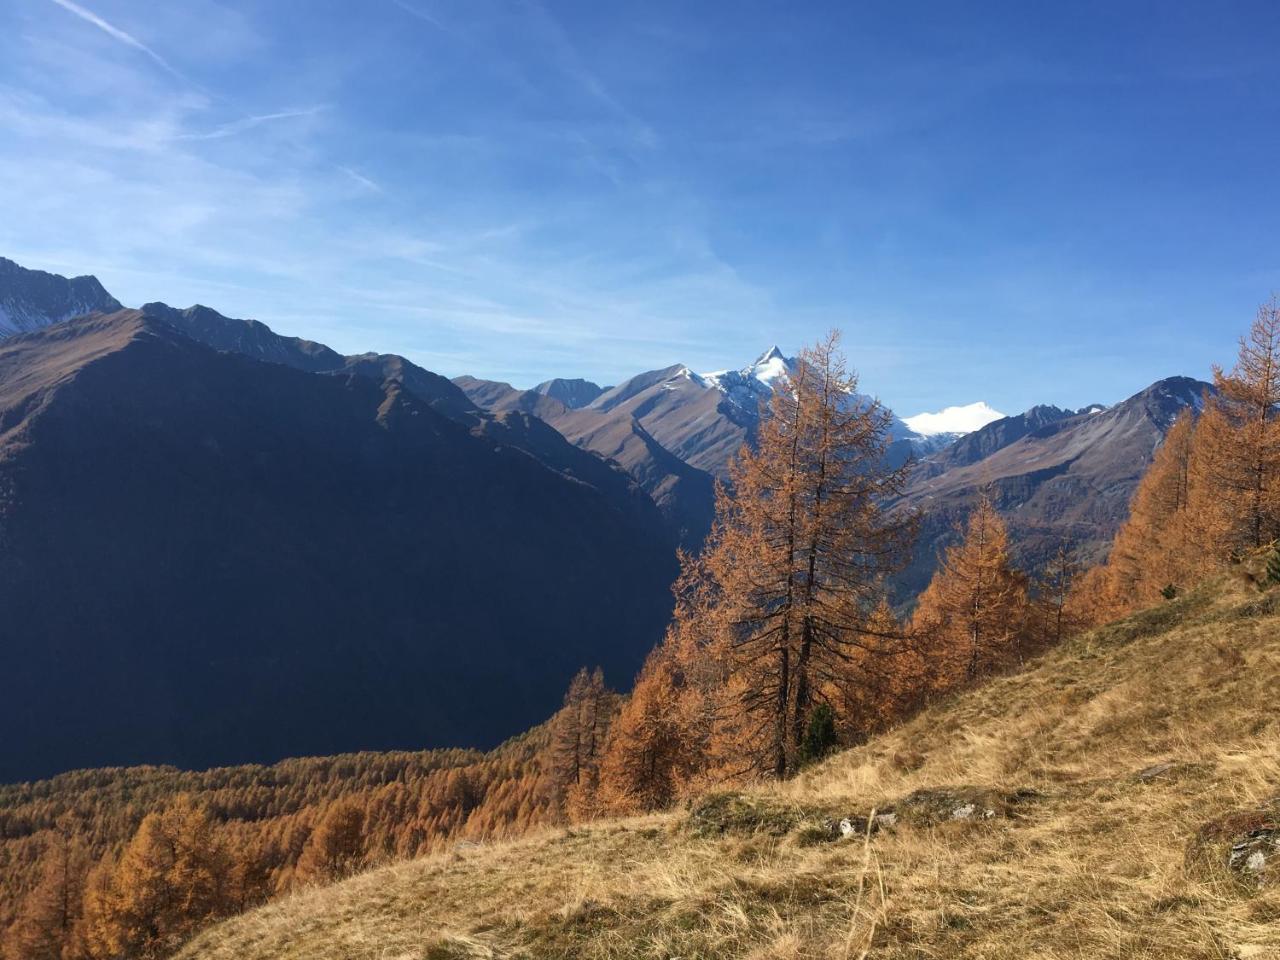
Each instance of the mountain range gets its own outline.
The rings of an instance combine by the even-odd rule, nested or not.
[[[519,390],[508,384],[464,376],[454,380],[476,404],[491,411],[524,410],[541,417],[574,443],[622,465],[654,499],[684,547],[696,549],[709,531],[714,511],[714,484],[727,478],[728,463],[743,444],[752,438],[775,381],[795,366],[775,345],[745,367],[701,374],[682,364],[640,374],[607,389],[588,384],[581,396],[596,395],[588,402],[570,406],[542,389]],[[894,463],[942,447],[952,436],[925,436],[893,416],[888,457]]]
[[[41,775],[76,766],[162,761],[191,766],[393,746],[489,745],[548,716],[577,666],[600,663],[613,683],[624,687],[666,624],[676,545],[696,550],[710,527],[715,489],[736,450],[751,439],[773,385],[793,364],[776,346],[743,367],[703,374],[679,363],[604,387],[579,379],[553,379],[528,390],[468,376],[450,380],[393,354],[350,355],[200,306],[178,309],[157,302],[127,311],[92,277],[65,278],[0,264],[0,607],[0,651],[11,668],[0,684],[0,725],[18,746],[0,760],[0,780]],[[977,425],[996,413],[975,403],[932,421],[892,419],[890,461],[915,461],[901,508],[923,513],[922,537],[896,591],[909,604],[980,489],[988,489],[1010,524],[1020,560],[1033,567],[1068,537],[1088,560],[1103,555],[1139,477],[1178,411],[1198,404],[1208,384],[1171,377],[1112,407],[1037,407],[961,434],[946,427]]]
[[[979,492],[986,490],[1007,522],[1016,559],[1025,569],[1038,570],[1063,543],[1073,546],[1081,563],[1089,564],[1103,559],[1113,536],[1128,514],[1129,501],[1143,472],[1175,418],[1186,408],[1198,409],[1212,384],[1186,377],[1165,378],[1110,408],[1097,403],[1077,411],[1039,405],[1018,416],[1003,418],[961,438],[918,462],[900,507],[917,510],[923,520],[912,563],[896,585],[901,597],[912,597],[928,583],[940,551],[955,538],[955,527],[963,520]]]
[[[600,663],[615,685],[628,682],[667,622],[675,566],[671,540],[650,500],[618,469],[574,447],[540,421],[455,410],[467,401],[451,384],[384,359],[338,363],[322,351],[290,343],[333,371],[311,372],[211,348],[188,335],[173,312],[152,307],[88,315],[0,341],[0,656],[0,724],[8,746],[0,755],[0,781],[40,776],[75,767],[164,762],[191,767],[347,750],[426,745],[492,745],[550,714],[579,665]],[[259,345],[282,346],[249,326]],[[198,310],[185,320],[213,320]]]
[[[980,402],[890,422],[889,463],[915,460],[908,486],[897,507],[922,513],[922,530],[910,565],[893,586],[905,605],[926,585],[942,552],[981,490],[987,490],[1010,524],[1018,562],[1035,570],[1064,542],[1073,545],[1083,562],[1099,561],[1127,513],[1128,501],[1146,465],[1179,411],[1199,404],[1210,383],[1177,376],[1157,382],[1116,405],[1093,404],[1076,411],[1045,405],[1008,417]],[[711,525],[715,480],[724,480],[731,456],[750,439],[776,378],[795,364],[775,346],[741,369],[699,375],[682,364],[638,375],[601,392],[577,408],[555,401],[539,388],[522,391],[504,383],[462,377],[454,380],[476,404],[492,411],[525,410],[544,419],[573,442],[622,464],[653,497],[686,547],[697,548]]]

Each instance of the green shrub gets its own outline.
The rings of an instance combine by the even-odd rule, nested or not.
[[[834,711],[826,703],[820,703],[814,709],[809,719],[805,735],[800,747],[798,760],[801,765],[812,763],[828,755],[837,745]]]

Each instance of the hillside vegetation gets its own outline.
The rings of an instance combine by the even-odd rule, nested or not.
[[[555,787],[546,768],[550,724],[542,725],[486,753],[466,750],[366,753],[288,760],[269,766],[247,765],[196,772],[154,766],[77,771],[35,783],[0,786],[0,928],[5,958],[32,960],[33,942],[47,948],[38,957],[86,956],[80,900],[95,876],[105,879],[147,815],[167,812],[187,800],[206,812],[216,829],[202,841],[213,859],[222,856],[226,901],[213,915],[242,910],[300,885],[335,875],[324,868],[307,877],[307,861],[321,844],[327,823],[352,810],[361,818],[359,842],[348,852],[358,865],[399,860],[448,847],[456,839],[480,840],[518,834],[540,824],[563,822]],[[47,906],[66,898],[72,929],[53,950],[41,934],[59,914]],[[189,927],[209,922],[202,914],[187,918]]]
[[[338,885],[304,891],[207,930],[181,951],[186,960],[309,960],[612,957],[1109,957],[1264,958],[1280,956],[1280,765],[1280,589],[1270,589],[1259,558],[1179,598],[1071,639],[1015,675],[1001,677],[928,708],[914,719],[783,784],[703,796],[676,812],[550,831],[513,842],[471,846],[367,872]]]

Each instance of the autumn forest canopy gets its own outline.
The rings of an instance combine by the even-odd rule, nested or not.
[[[309,885],[335,882],[369,866],[556,825],[661,810],[714,788],[790,778],[834,751],[860,743],[960,690],[1014,670],[1083,629],[1177,598],[1217,573],[1266,550],[1272,577],[1280,579],[1280,305],[1261,306],[1230,368],[1213,366],[1213,386],[1171,423],[1133,495],[1128,513],[1102,562],[1093,563],[1065,536],[1025,568],[995,488],[981,488],[936,550],[936,569],[919,596],[903,598],[896,579],[911,560],[926,513],[902,499],[915,464],[890,457],[892,414],[862,392],[835,332],[805,350],[775,382],[751,442],[742,445],[715,491],[714,522],[701,548],[680,551],[672,619],[628,691],[613,691],[592,663],[576,674],[555,716],[494,750],[369,753],[195,772],[153,766],[85,771],[0,789],[0,928],[7,960],[101,960],[164,957],[210,923]]]

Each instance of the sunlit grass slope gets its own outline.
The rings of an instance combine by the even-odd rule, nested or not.
[[[378,869],[339,885],[303,893],[208,930],[182,956],[212,960],[458,960],[471,957],[650,958],[738,957],[1031,958],[1280,958],[1280,846],[1269,852],[1280,811],[1268,804],[1280,795],[1280,589],[1263,592],[1245,567],[1189,595],[1075,639],[1019,673],[971,690],[784,786],[709,796],[669,815],[607,822]],[[1263,851],[1262,871],[1228,866],[1233,842]]]

